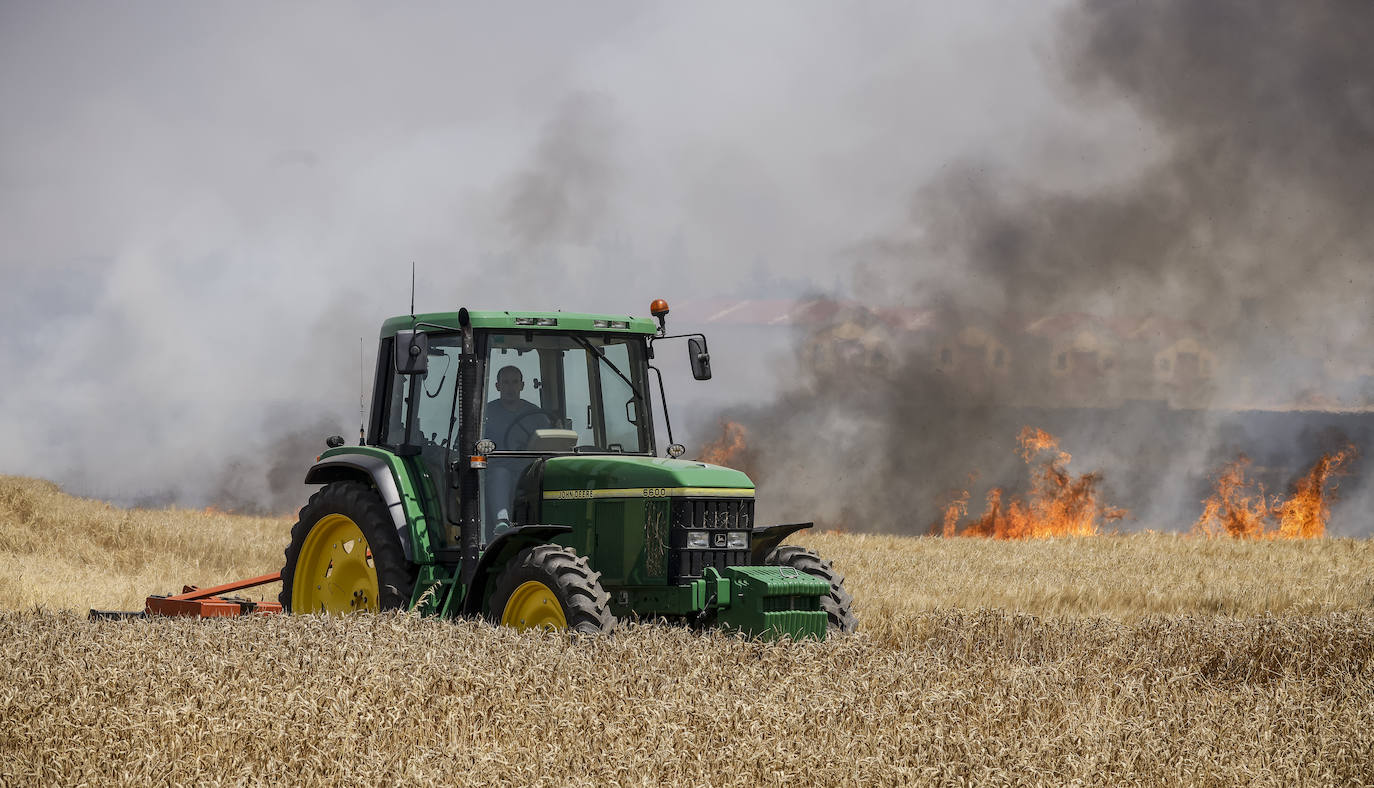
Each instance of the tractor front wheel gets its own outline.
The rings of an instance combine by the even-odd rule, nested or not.
[[[542,628],[590,634],[609,632],[618,624],[609,609],[610,597],[600,584],[600,573],[592,571],[586,558],[578,555],[574,550],[550,544],[540,544],[521,550],[497,578],[486,607],[488,617],[496,623],[520,629]]]
[[[830,592],[821,598],[821,609],[827,613],[828,630],[852,634],[856,630],[858,622],[852,611],[852,596],[843,588],[844,576],[835,570],[831,561],[822,558],[814,551],[796,545],[784,545],[776,548],[767,555],[764,564],[790,567],[828,582],[830,586]]]
[[[284,610],[299,613],[342,613],[406,608],[410,601],[415,573],[407,560],[384,502],[370,486],[358,481],[342,481],[329,484],[315,493],[301,510],[298,521],[293,527],[282,573],[282,590],[278,598]]]

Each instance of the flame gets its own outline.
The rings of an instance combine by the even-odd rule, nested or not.
[[[1055,437],[1044,430],[1027,426],[1018,435],[1018,453],[1027,464],[1040,463],[1033,471],[1032,489],[1027,500],[1015,497],[1004,503],[1005,492],[998,487],[988,492],[983,515],[957,534],[964,536],[976,536],[1000,539],[1021,539],[1060,536],[1091,536],[1099,533],[1099,521],[1116,521],[1128,515],[1126,510],[1102,505],[1098,500],[1098,488],[1103,476],[1095,472],[1075,477],[1065,468],[1073,457],[1060,448]],[[943,532],[947,537],[956,533],[958,520],[966,510],[969,492],[965,491],[944,510]]]
[[[1349,445],[1336,453],[1324,455],[1298,483],[1292,496],[1278,507],[1275,512],[1279,519],[1278,535],[1282,538],[1314,538],[1324,536],[1330,513],[1330,502],[1334,492],[1334,483],[1329,494],[1327,488],[1332,476],[1344,474],[1344,466],[1355,454],[1354,445]]]
[[[1204,511],[1193,527],[1193,532],[1209,536],[1226,535],[1237,538],[1257,538],[1265,532],[1265,521],[1269,511],[1263,486],[1257,484],[1258,492],[1252,495],[1247,492],[1248,484],[1244,476],[1251,460],[1242,453],[1236,460],[1224,466],[1217,475],[1214,494],[1204,501]]]
[[[1017,437],[1020,447],[1019,454],[1028,465],[1039,452],[1053,450],[1058,455],[1056,459],[1066,463],[1072,459],[1070,455],[1059,450],[1057,439],[1042,429],[1025,426]]]
[[[958,523],[967,512],[967,507],[969,499],[969,494],[968,490],[963,490],[946,506],[942,520],[941,532],[943,536],[950,537],[955,535]]]
[[[746,440],[747,431],[740,423],[721,419],[720,424],[721,435],[703,447],[699,456],[701,462],[729,467],[736,467],[742,464],[747,446]]]
[[[1356,456],[1354,445],[1348,445],[1339,451],[1323,455],[1295,485],[1293,492],[1286,501],[1277,496],[1267,503],[1263,486],[1255,483],[1256,493],[1250,493],[1245,474],[1251,460],[1243,454],[1227,465],[1217,474],[1214,493],[1204,502],[1204,509],[1192,532],[1210,537],[1303,539],[1324,537],[1334,490],[1333,477],[1344,474],[1344,465]]]

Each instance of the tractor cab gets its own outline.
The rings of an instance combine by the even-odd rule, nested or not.
[[[412,330],[409,318],[395,318],[383,326],[371,433],[366,443],[420,459],[434,489],[452,490],[465,462],[475,473],[481,547],[519,522],[513,505],[522,477],[541,460],[559,456],[655,457],[654,408],[650,386],[651,343],[659,334],[652,321],[561,313],[469,312],[467,330],[450,314],[416,315]],[[440,530],[439,549],[457,548],[463,520],[461,494],[437,495],[446,527]],[[421,354],[411,354],[411,343],[424,344]],[[463,386],[464,368],[474,382]]]

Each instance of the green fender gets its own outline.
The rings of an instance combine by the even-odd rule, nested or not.
[[[757,565],[761,565],[768,554],[786,538],[795,532],[813,527],[814,523],[807,523],[784,524],[752,528],[751,549],[751,562]]]
[[[408,561],[416,563],[433,563],[432,544],[429,531],[430,516],[426,509],[426,499],[419,494],[416,478],[403,458],[389,451],[369,446],[351,446],[327,450],[308,471],[305,480],[305,484],[321,484],[350,479],[364,480],[373,483],[389,512]]]

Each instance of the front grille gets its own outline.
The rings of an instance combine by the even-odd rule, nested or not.
[[[677,570],[676,576],[669,579],[675,582],[680,580],[700,578],[707,566],[720,570],[728,566],[748,565],[749,551],[709,550],[679,550],[677,559],[671,566]]]
[[[753,528],[754,499],[724,498],[673,498],[670,508],[670,544],[668,566],[669,582],[674,583],[701,577],[706,566],[719,570],[729,566],[749,565],[751,550],[732,550],[723,548],[689,549],[686,545],[687,531],[708,531],[708,543],[715,544],[716,534],[723,535],[731,531],[749,531]]]
[[[750,530],[753,526],[754,500],[735,498],[675,498],[672,502],[670,523],[673,528],[697,530]]]

